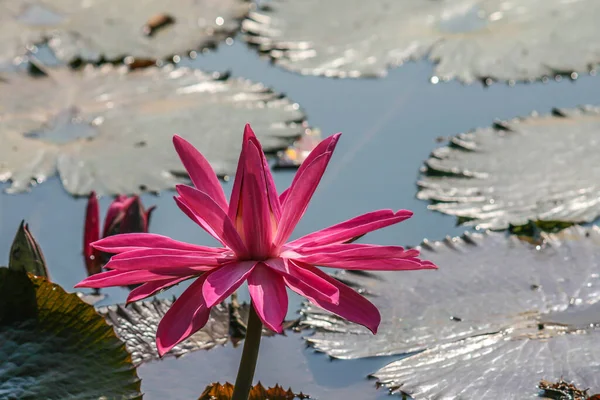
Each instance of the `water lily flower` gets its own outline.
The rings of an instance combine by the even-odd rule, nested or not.
[[[129,197],[121,195],[116,197],[110,205],[105,216],[104,225],[102,233],[102,238],[121,233],[148,232],[149,225],[151,214],[155,207],[153,206],[145,210],[138,195]],[[89,195],[86,210],[83,244],[85,264],[89,276],[100,273],[105,260],[101,251],[91,246],[91,244],[100,238],[100,213],[98,201],[96,194],[93,190]]]
[[[144,283],[129,294],[128,302],[137,301],[189,278],[196,279],[173,304],[159,323],[156,339],[159,354],[163,355],[205,325],[209,318],[210,308],[220,303],[246,282],[255,312],[267,328],[282,333],[282,323],[289,307],[286,287],[303,296],[316,305],[353,322],[363,325],[376,334],[381,316],[374,305],[358,293],[322,271],[317,266],[355,270],[412,270],[437,268],[433,263],[418,258],[419,251],[398,246],[381,246],[346,242],[360,235],[404,221],[413,215],[410,211],[381,210],[368,213],[291,241],[287,241],[305,211],[329,162],[341,134],[334,135],[322,141],[310,154],[299,168],[289,189],[278,195],[262,147],[250,127],[246,124],[242,149],[229,204],[218,180],[209,163],[198,150],[178,135],[173,138],[174,145],[194,186],[178,185],[175,202],[186,215],[220,242],[223,246],[215,248],[181,242],[156,234],[138,233],[110,236],[92,244],[96,250],[116,254],[105,267],[111,271],[93,275],[76,286],[96,288]]]

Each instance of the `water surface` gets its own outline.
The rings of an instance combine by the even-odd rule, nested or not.
[[[518,85],[511,87],[499,83],[487,88],[478,84],[467,86],[454,82],[430,85],[432,66],[425,62],[411,63],[390,72],[388,78],[377,80],[341,80],[301,76],[277,69],[236,39],[232,46],[221,46],[217,51],[181,63],[210,70],[231,71],[234,76],[241,76],[262,82],[303,105],[312,125],[320,128],[325,136],[342,131],[343,135],[326,174],[294,236],[299,236],[375,209],[411,209],[416,215],[407,222],[368,235],[362,242],[382,244],[417,245],[424,237],[432,240],[462,233],[466,228],[456,226],[455,218],[427,210],[427,203],[415,199],[418,170],[433,148],[440,145],[436,139],[490,124],[493,120],[524,116],[535,110],[544,113],[555,107],[571,107],[588,103],[599,103],[600,79],[587,76],[581,77],[575,82],[567,81]],[[0,263],[6,263],[10,244],[21,219],[26,219],[44,251],[53,280],[68,289],[85,277],[81,248],[85,200],[70,197],[54,177],[26,194],[0,196]],[[268,386],[278,383],[309,394],[318,399],[336,400],[384,398],[384,389],[377,391],[366,376],[397,357],[347,361],[333,360],[306,348],[299,334],[263,340],[256,378]],[[206,385],[213,381],[234,380],[241,350],[227,346],[207,352],[197,352],[177,360],[169,359],[143,366],[139,369],[146,400],[185,400],[197,398]],[[193,243],[216,244],[213,240],[180,212],[172,200],[173,192],[164,192],[159,196],[143,195],[145,205],[157,204],[150,231]],[[289,186],[294,172],[277,171],[274,178],[280,191]],[[104,291],[109,295],[104,304],[125,301],[127,291],[115,288]],[[290,302],[290,317],[294,316],[301,300],[296,296]],[[111,200],[103,197],[101,204],[103,212]],[[162,295],[180,294],[183,286]],[[231,183],[223,185],[228,194],[231,190]],[[248,298],[243,289],[240,297]]]

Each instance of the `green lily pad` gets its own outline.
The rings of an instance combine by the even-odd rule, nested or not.
[[[124,345],[115,335],[114,331],[95,311],[93,307],[83,302],[74,294],[67,294],[60,286],[21,271],[0,268],[0,357],[0,397],[4,399],[27,399],[85,400],[93,398],[120,399],[141,399],[139,378]]]
[[[525,118],[496,122],[492,127],[479,129],[458,135],[451,140],[449,145],[435,150],[422,169],[423,174],[418,182],[419,190],[418,199],[433,201],[430,209],[457,216],[468,225],[476,225],[482,228],[503,229],[511,226],[522,226],[533,220],[549,227],[555,223],[580,223],[594,221],[600,214],[600,167],[596,161],[600,145],[600,108],[587,106],[575,109],[554,109],[551,115],[535,115]]]
[[[386,74],[387,69],[412,60],[427,58],[435,63],[436,81],[455,78],[468,83],[480,79],[490,78],[505,81],[521,81],[574,72],[586,72],[600,61],[600,44],[597,39],[597,21],[600,16],[600,4],[594,0],[565,1],[561,0],[535,0],[508,2],[504,0],[378,0],[367,2],[361,0],[301,1],[282,0],[268,3],[265,9],[252,13],[242,24],[246,39],[284,68],[304,74],[342,77],[381,76]]]
[[[155,298],[151,300],[132,303],[126,306],[122,305],[116,305],[98,308],[98,312],[105,317],[108,323],[114,327],[116,333],[125,343],[132,356],[133,362],[137,365],[142,363],[159,359],[155,339],[158,324],[172,304],[175,299],[160,299]],[[246,327],[250,305],[244,303],[240,305],[236,302],[227,304],[223,303],[211,308],[211,315],[207,323],[203,328],[175,347],[164,356],[178,357],[197,350],[208,350],[218,345],[224,345],[230,342],[235,346],[245,337]],[[296,325],[297,321],[285,321],[284,328],[290,328]],[[274,336],[274,332],[264,329],[263,336]]]
[[[307,316],[303,324],[316,328],[316,333],[306,339],[317,349],[333,357],[348,359],[388,355],[406,355],[372,374],[395,392],[407,393],[416,399],[481,399],[488,398],[519,399],[533,397],[537,392],[536,385],[542,379],[553,381],[563,378],[581,387],[600,387],[600,348],[592,344],[600,340],[600,333],[596,328],[600,320],[600,229],[575,226],[556,234],[546,235],[544,243],[534,244],[500,233],[467,233],[461,238],[449,238],[440,242],[425,242],[421,245],[422,257],[436,263],[440,268],[435,271],[426,271],[357,273],[347,272],[335,275],[341,280],[365,293],[381,311],[383,321],[375,337],[367,330],[309,305],[301,311]]]
[[[48,70],[50,77],[34,78],[24,74],[5,74],[0,81],[0,181],[11,181],[10,192],[19,192],[58,174],[66,190],[73,195],[86,195],[93,190],[102,195],[148,191],[156,192],[170,188],[188,178],[171,144],[173,134],[178,134],[190,141],[205,155],[220,176],[234,174],[239,154],[244,123],[250,122],[267,152],[274,152],[286,148],[306,129],[305,115],[295,103],[260,84],[243,79],[182,68],[150,68],[128,72],[124,69],[106,65],[100,68],[89,67],[77,72],[61,68]]]
[[[245,17],[250,9],[251,3],[245,0],[193,0],[179,1],[176,7],[166,0],[140,0],[134,1],[102,0],[90,2],[79,0],[36,0],[25,2],[17,0],[9,0],[0,3],[0,61],[9,60],[24,53],[27,47],[47,42],[58,58],[66,62],[81,59],[86,61],[115,60],[128,56],[139,58],[162,59],[177,54],[210,47],[232,35],[239,29],[241,20]]]

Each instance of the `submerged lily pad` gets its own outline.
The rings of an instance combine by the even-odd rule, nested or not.
[[[423,258],[431,260],[440,266],[439,270],[428,272],[419,271],[359,273],[346,272],[336,275],[339,279],[365,292],[382,312],[382,322],[378,334],[374,336],[367,330],[309,305],[302,312],[307,316],[303,323],[316,328],[316,333],[306,339],[316,348],[334,357],[347,359],[376,356],[405,354],[406,358],[391,363],[374,374],[382,384],[420,399],[476,399],[491,398],[514,399],[528,398],[536,394],[536,385],[541,379],[558,380],[561,376],[581,387],[600,387],[600,348],[593,344],[600,340],[600,332],[595,329],[600,320],[600,229],[575,226],[554,235],[548,235],[545,242],[537,246],[501,233],[473,233],[439,242],[424,242],[421,247]]]
[[[435,150],[422,169],[424,175],[418,182],[419,190],[417,198],[434,202],[429,208],[444,213],[457,216],[470,225],[477,225],[482,228],[503,229],[510,225],[517,226],[525,225],[529,221],[582,223],[594,221],[600,214],[600,165],[597,161],[597,155],[600,150],[600,108],[588,106],[575,109],[555,109],[551,115],[533,115],[527,118],[495,123],[492,127],[461,134],[452,139],[449,145]]]
[[[129,72],[122,68],[104,66],[100,68],[89,67],[74,73],[66,69],[50,69],[50,77],[34,78],[18,74],[4,75],[0,87],[0,181],[12,181],[10,192],[26,191],[30,184],[41,182],[58,173],[66,190],[75,195],[86,195],[93,190],[102,195],[160,190],[173,187],[187,176],[171,144],[172,135],[179,134],[192,142],[209,160],[217,173],[222,176],[234,173],[239,155],[244,124],[250,122],[267,152],[274,152],[288,146],[306,129],[305,116],[298,105],[258,83],[189,69],[151,68]]]
[[[487,78],[510,81],[536,79],[548,75],[587,71],[600,61],[600,44],[597,39],[597,22],[600,17],[600,4],[594,0],[567,1],[559,0],[535,0],[508,2],[504,0],[379,0],[367,2],[360,0],[335,0],[331,1],[309,0],[299,1],[284,0],[268,3],[268,8],[250,14],[241,27],[247,34],[246,39],[284,68],[304,74],[349,77],[385,75],[387,68],[427,57],[436,64],[435,74],[443,80],[457,78],[464,82]]]
[[[124,345],[115,335],[114,331],[95,311],[93,307],[85,303],[74,294],[67,294],[60,286],[22,272],[0,267],[0,397],[4,399],[32,399],[81,400],[94,398],[117,399],[141,399],[139,378]]]
[[[98,312],[105,317],[109,324],[113,325],[116,333],[126,344],[135,364],[151,361],[159,358],[155,342],[156,331],[158,324],[173,302],[173,299],[159,299],[153,298],[152,300],[133,303],[127,306],[117,305],[99,308]],[[218,345],[224,345],[231,341],[235,347],[245,336],[249,307],[248,303],[239,305],[235,302],[231,304],[219,304],[211,309],[211,315],[207,324],[200,330],[175,347],[166,355],[178,357],[193,351],[202,350],[208,350]],[[296,324],[296,321],[289,321],[283,324],[285,328],[289,328]],[[265,329],[262,335],[271,336],[276,333]]]
[[[101,59],[115,60],[128,56],[143,58],[161,59],[188,51],[210,47],[235,33],[239,28],[241,19],[245,17],[250,9],[251,3],[245,0],[192,0],[178,1],[176,7],[166,0],[138,0],[134,1],[102,0],[92,2],[81,0],[36,0],[25,2],[18,0],[9,0],[0,2],[0,60],[7,60],[23,53],[28,46],[47,42],[58,58],[66,62],[78,59],[97,61]]]

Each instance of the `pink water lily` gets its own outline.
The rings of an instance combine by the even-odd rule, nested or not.
[[[100,251],[116,254],[106,266],[110,271],[91,276],[76,286],[96,288],[144,283],[131,292],[128,301],[136,301],[152,295],[158,291],[190,278],[196,279],[175,302],[160,322],[156,338],[158,351],[162,355],[205,325],[209,317],[210,308],[222,302],[246,281],[255,311],[264,325],[276,332],[281,332],[288,305],[286,287],[306,298],[316,305],[353,322],[363,325],[376,334],[381,316],[375,306],[356,292],[320,270],[316,265],[354,270],[412,270],[437,268],[433,263],[419,259],[417,250],[393,246],[345,243],[358,236],[405,220],[413,216],[411,211],[380,210],[368,213],[292,241],[287,241],[304,213],[332,155],[341,134],[333,135],[320,143],[310,154],[299,169],[289,189],[278,195],[262,147],[250,127],[246,124],[242,149],[229,204],[213,170],[201,153],[181,137],[175,136],[173,142],[194,186],[177,185],[176,203],[187,216],[219,241],[224,247],[214,248],[180,242],[160,235],[144,233],[125,234],[108,237],[92,244]]]

